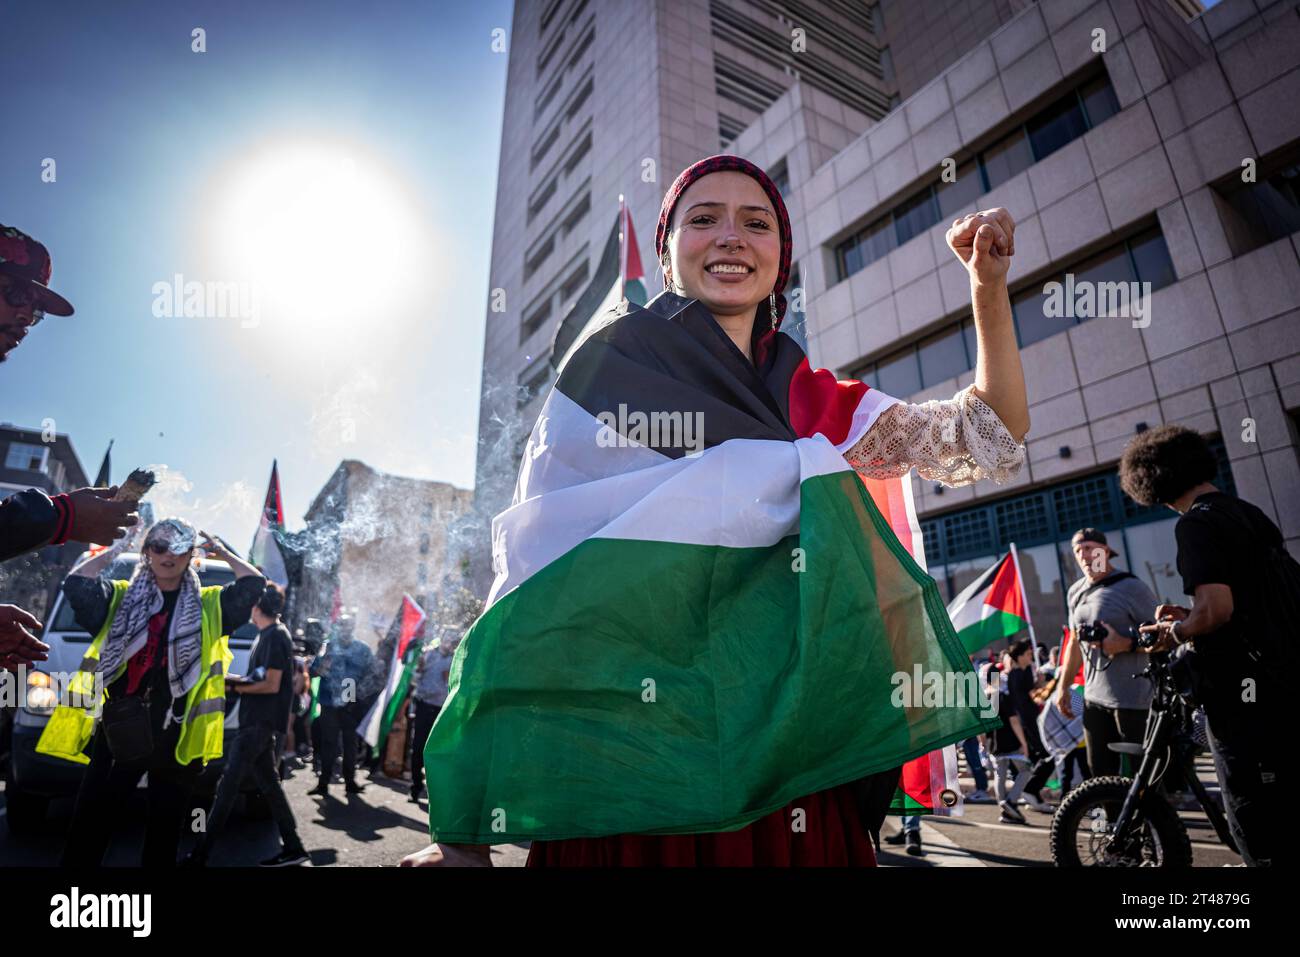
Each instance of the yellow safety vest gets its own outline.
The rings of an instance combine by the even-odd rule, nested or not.
[[[207,762],[222,756],[225,694],[224,677],[233,658],[222,630],[221,586],[201,587],[201,678],[188,693],[175,755],[178,764],[185,765],[197,759]],[[108,615],[64,693],[64,699],[51,716],[37,744],[36,752],[86,765],[90,759],[84,752],[93,734],[96,717],[107,695],[106,690],[95,701],[94,689],[95,667],[128,583],[114,580]],[[124,661],[115,674],[104,678],[105,689],[121,676],[127,667]]]

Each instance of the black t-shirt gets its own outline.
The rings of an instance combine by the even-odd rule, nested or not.
[[[268,670],[277,669],[281,671],[280,690],[274,694],[241,694],[240,699],[240,726],[264,725],[269,726],[278,732],[287,729],[293,693],[293,652],[291,635],[283,623],[278,622],[260,632],[258,643],[250,659],[249,673],[260,666]]]
[[[995,733],[993,737],[991,752],[998,755],[1006,755],[1018,753],[1022,749],[1011,725],[1011,718],[1016,712],[1009,694],[1004,692],[998,695],[998,716],[1002,724]]]
[[[1013,709],[1020,718],[1025,738],[1032,754],[1025,756],[1034,759],[1043,750],[1037,728],[1038,709],[1030,695],[1034,680],[1030,668],[1013,668],[1008,675],[1008,695]]]
[[[1260,599],[1256,587],[1260,574],[1260,565],[1269,547],[1282,545],[1282,534],[1262,511],[1250,503],[1217,490],[1198,496],[1176,525],[1177,565],[1186,595],[1194,595],[1198,585],[1225,584],[1232,590],[1234,610],[1229,622],[1215,631],[1195,637],[1193,646],[1200,662],[1226,687],[1234,687],[1242,677],[1254,676],[1257,669],[1247,652],[1247,644],[1257,647],[1262,643],[1244,632],[1241,621],[1250,618]]]

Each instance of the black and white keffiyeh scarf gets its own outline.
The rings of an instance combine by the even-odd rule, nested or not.
[[[115,674],[125,662],[141,650],[147,643],[149,620],[163,608],[164,599],[151,568],[143,563],[131,581],[121,601],[100,654],[98,672],[107,678]],[[171,694],[174,699],[184,697],[200,678],[202,651],[202,612],[199,577],[191,566],[183,577],[165,641]]]

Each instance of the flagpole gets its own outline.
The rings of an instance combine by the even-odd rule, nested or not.
[[[620,300],[625,297],[627,257],[627,245],[625,199],[624,194],[619,193],[619,232],[620,254],[619,295]]]
[[[1015,543],[1011,541],[1010,550],[1016,572],[1018,584],[1024,604],[1026,620],[1033,650],[1033,673],[1036,677],[1039,672],[1038,649],[1029,606],[1029,600],[1025,588],[1025,581],[1021,570]]]

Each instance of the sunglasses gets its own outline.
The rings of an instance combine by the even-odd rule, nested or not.
[[[193,546],[185,543],[179,543],[171,544],[159,542],[150,542],[145,545],[146,550],[160,556],[170,552],[178,555],[183,554],[191,549]]]
[[[0,294],[8,305],[15,308],[22,308],[33,304],[37,301],[39,294],[37,289],[29,283],[17,283],[7,282],[0,290]],[[44,318],[44,310],[36,307],[32,312],[32,318],[29,324],[34,326]]]

